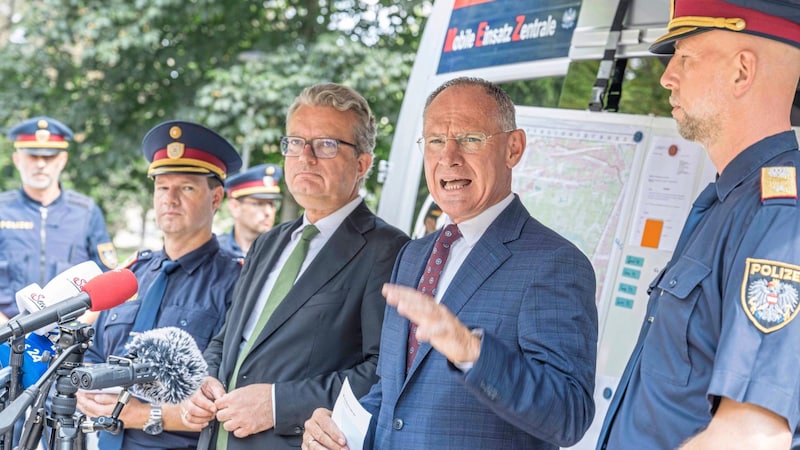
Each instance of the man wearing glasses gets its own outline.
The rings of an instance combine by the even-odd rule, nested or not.
[[[262,164],[251,168],[227,179],[225,184],[229,210],[234,221],[234,226],[230,232],[218,237],[220,246],[244,258],[252,244],[258,236],[270,230],[274,225],[278,208],[278,203],[282,198],[279,183],[282,173],[281,167],[273,164]]]
[[[375,372],[385,302],[381,294],[382,285],[389,280],[395,257],[409,237],[372,214],[358,193],[372,166],[376,132],[375,120],[365,99],[353,89],[337,84],[318,84],[303,91],[287,111],[287,136],[281,139],[287,188],[305,212],[301,218],[280,225],[256,239],[247,255],[242,275],[234,290],[234,302],[221,332],[214,338],[205,353],[210,375],[200,390],[182,405],[184,425],[203,431],[198,449],[271,449],[300,447],[304,421],[320,406],[331,408],[346,377],[356,395],[364,395],[376,380]]]
[[[596,355],[597,317],[595,302],[595,276],[587,258],[572,244],[533,218],[511,190],[512,169],[521,159],[526,146],[526,132],[516,128],[515,107],[507,94],[494,84],[475,78],[457,78],[439,86],[428,98],[423,115],[423,137],[419,142],[423,152],[426,183],[434,199],[448,219],[442,231],[410,242],[399,255],[390,283],[383,288],[387,303],[378,369],[379,381],[359,402],[373,415],[364,448],[387,449],[502,449],[555,450],[575,444],[589,427],[594,414],[593,393]],[[330,410],[318,409],[306,423],[303,450],[342,449],[349,443],[333,422]]]

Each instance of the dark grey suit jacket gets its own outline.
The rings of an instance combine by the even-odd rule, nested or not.
[[[381,293],[382,285],[389,281],[396,255],[409,238],[402,232],[376,217],[362,202],[344,221],[304,272],[270,318],[239,371],[237,387],[260,383],[275,383],[276,423],[274,428],[242,439],[230,437],[228,450],[300,447],[304,422],[318,406],[331,409],[346,376],[356,396],[363,396],[377,379],[375,374],[385,302]],[[237,359],[244,326],[250,315],[260,313],[253,309],[266,279],[290,239],[290,233],[302,224],[302,218],[279,226],[255,240],[233,292],[233,302],[222,330],[210,343],[204,355],[209,363],[209,371],[227,386]],[[218,423],[214,422],[203,431],[198,449],[215,448]]]

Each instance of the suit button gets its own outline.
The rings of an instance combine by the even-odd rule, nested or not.
[[[297,435],[303,434],[303,428],[298,426],[299,427],[295,427],[294,432]]]
[[[404,424],[403,420],[399,418],[395,418],[393,421],[392,425],[395,430],[400,430],[403,428]]]

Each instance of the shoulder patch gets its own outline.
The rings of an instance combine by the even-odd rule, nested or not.
[[[761,170],[761,197],[762,201],[778,198],[786,198],[797,199],[797,189],[796,168],[792,166],[780,166],[778,167],[763,167]]]
[[[794,320],[800,310],[798,306],[800,285],[800,266],[787,264],[782,262],[747,258],[741,291],[741,304],[748,318],[755,327],[764,333],[771,333],[784,327]]]
[[[115,269],[118,264],[118,260],[116,250],[112,242],[108,242],[97,245],[97,251],[100,259],[103,264],[110,269]]]

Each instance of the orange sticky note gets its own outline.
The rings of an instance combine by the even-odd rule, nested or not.
[[[648,219],[645,222],[644,228],[641,240],[641,247],[658,248],[659,246],[660,240],[664,223],[662,220]]]

